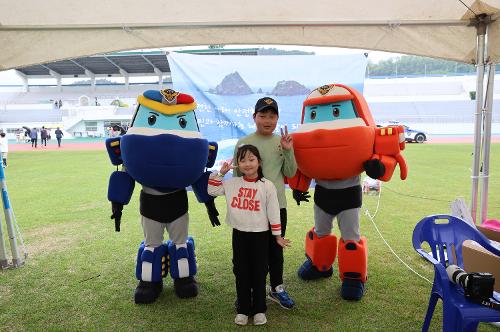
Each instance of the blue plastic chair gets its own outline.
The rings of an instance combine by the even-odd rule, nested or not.
[[[487,250],[500,257],[500,251],[491,245],[486,237],[471,225],[459,218],[447,215],[432,215],[421,220],[415,227],[413,234],[413,246],[418,253],[434,265],[435,272],[433,285],[426,315],[422,331],[428,331],[432,317],[438,298],[443,300],[443,331],[476,331],[479,322],[495,322],[500,321],[500,312],[473,302],[465,298],[463,289],[449,280],[446,270],[447,264],[454,264],[463,268],[462,251],[462,245],[464,241],[469,239],[478,243]],[[420,247],[423,242],[428,242],[432,252],[432,257]],[[486,272],[484,271],[466,271],[470,272]],[[497,299],[499,294],[495,293]]]

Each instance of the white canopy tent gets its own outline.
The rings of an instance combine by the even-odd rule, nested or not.
[[[472,179],[472,213],[475,220],[478,193],[479,179],[483,179],[480,212],[481,220],[486,219],[489,164],[489,151],[494,65],[500,60],[500,0],[381,0],[377,1],[363,0],[340,1],[332,0],[301,1],[295,0],[256,0],[247,2],[222,0],[201,1],[193,0],[176,1],[152,0],[146,2],[125,0],[88,0],[84,1],[50,0],[26,0],[20,1],[0,0],[0,70],[121,50],[178,46],[221,44],[278,44],[324,46],[367,49],[434,57],[476,64],[478,69],[474,159]],[[487,93],[482,94],[485,63],[490,67]],[[482,175],[478,174],[482,163]]]
[[[113,0],[102,1],[98,0],[77,1],[53,0],[40,1],[36,0],[0,0],[0,43],[3,47],[0,56],[0,70],[47,62],[121,50],[175,46],[219,44],[277,44],[331,46],[368,49],[435,57],[471,63],[476,63],[476,28],[469,24],[481,13],[495,21],[489,25],[489,57],[496,63],[500,58],[500,22],[495,20],[499,14],[500,0],[477,1],[469,0],[381,0],[377,1],[361,0],[344,1],[332,0],[301,1],[295,0],[255,0],[250,2],[221,0],[203,1],[194,0],[176,1],[154,0],[147,1]]]

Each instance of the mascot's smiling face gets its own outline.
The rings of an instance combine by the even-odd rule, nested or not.
[[[330,180],[344,179],[360,174],[363,170],[363,163],[372,156],[375,136],[375,125],[365,100],[357,91],[349,87],[341,85],[326,85],[312,91],[304,102],[302,114],[302,124],[293,135],[295,156],[298,166],[302,173],[312,178]]]
[[[202,175],[208,159],[208,141],[203,139],[199,130],[194,112],[196,104],[191,96],[168,89],[162,91],[148,90],[143,95],[138,97],[138,106],[132,124],[127,133],[121,140],[121,149],[124,164],[128,173],[138,182],[144,185],[155,188],[182,188],[191,185]]]

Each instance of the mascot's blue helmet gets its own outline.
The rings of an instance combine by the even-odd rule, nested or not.
[[[127,171],[137,182],[152,188],[184,188],[195,182],[203,173],[207,162],[209,149],[207,140],[202,137],[198,127],[195,114],[196,104],[192,96],[177,92],[171,89],[145,91],[138,99],[138,105],[128,132],[121,138],[121,151],[124,165]]]

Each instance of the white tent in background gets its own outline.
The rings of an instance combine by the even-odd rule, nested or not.
[[[434,57],[476,64],[478,69],[475,135],[475,160],[473,165],[472,214],[476,214],[481,148],[481,141],[484,136],[482,203],[480,216],[482,221],[486,218],[489,163],[489,150],[494,64],[500,61],[500,0],[378,0],[353,0],[349,1],[331,0],[300,1],[296,0],[256,0],[247,2],[222,0],[201,1],[195,0],[174,1],[158,0],[142,1],[118,0],[90,0],[77,2],[64,0],[0,0],[0,70],[114,51],[158,47],[218,44],[276,44],[330,46],[367,49]],[[485,99],[482,93],[486,59],[492,70],[488,72],[490,79]],[[484,132],[482,128],[483,115],[485,119]]]

